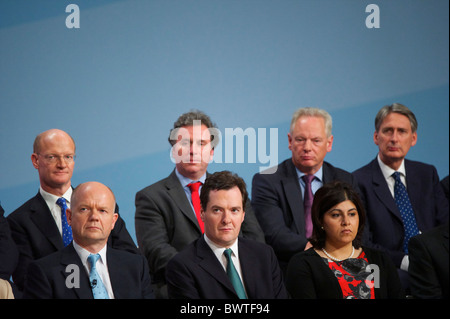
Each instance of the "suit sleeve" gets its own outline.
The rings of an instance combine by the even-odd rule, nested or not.
[[[288,265],[286,277],[286,286],[288,291],[290,295],[293,299],[315,299],[318,297],[316,293],[314,281],[314,277],[310,268],[310,265],[307,261],[307,256],[303,253],[299,253],[292,258]]]
[[[29,265],[28,269],[26,285],[25,286],[23,296],[24,299],[52,299],[52,288],[44,271],[37,262],[33,262]]]
[[[4,211],[0,205],[0,269],[0,278],[7,280],[9,279],[17,265],[18,259],[19,254],[16,246],[11,236],[11,232],[7,220],[3,217]]]
[[[168,264],[166,270],[166,277],[169,299],[201,299],[196,288],[195,281],[191,273],[186,264],[179,261],[179,258],[173,258]]]
[[[154,276],[153,281],[159,281],[164,280],[164,270],[169,260],[177,254],[177,249],[169,243],[169,237],[167,230],[166,222],[160,209],[151,196],[149,196],[148,191],[141,191],[136,194],[135,204],[136,208],[135,219],[136,235],[139,247],[147,259],[150,271]]]
[[[428,299],[442,298],[442,289],[428,250],[424,243],[417,237],[412,237],[409,242],[409,267],[408,271],[410,276],[411,291],[414,297]]]

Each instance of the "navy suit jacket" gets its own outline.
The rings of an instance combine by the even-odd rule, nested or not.
[[[7,218],[12,234],[14,240],[20,253],[18,265],[13,274],[13,279],[19,289],[23,289],[26,278],[27,268],[30,262],[48,255],[61,249],[64,247],[62,237],[52,216],[49,208],[39,191],[37,195],[29,200],[13,212]],[[120,216],[117,220],[108,242],[114,248],[121,249],[136,253],[140,253],[127,230],[123,220]],[[116,204],[116,212],[118,212],[118,207]]]
[[[398,209],[376,158],[367,165],[357,170],[353,174],[357,178],[362,200],[365,206],[367,215],[366,232],[368,241],[366,244],[381,250],[387,251],[398,268],[404,256],[403,248],[404,230],[403,223]],[[423,232],[448,221],[449,209],[448,202],[442,190],[437,172],[434,166],[415,161],[405,159],[406,181],[408,194],[413,208],[419,230]]]
[[[292,256],[297,253],[304,250],[307,240],[305,233],[305,224],[303,200],[297,173],[291,158],[279,164],[275,173],[270,174],[258,173],[253,177],[252,192],[252,206],[256,216],[265,235],[266,243],[272,246],[280,262],[280,266],[284,269]],[[323,164],[323,182],[326,183],[337,180],[346,182],[352,186],[358,192],[356,181],[350,173],[335,167],[325,161]]]
[[[203,235],[170,260],[166,269],[166,275],[169,297],[176,299],[239,299],[223,267],[205,240]],[[287,298],[287,293],[283,282],[282,275],[275,255],[271,247],[266,244],[243,238],[239,238],[238,244],[240,265],[242,270],[243,282],[249,299],[278,299]]]
[[[33,262],[29,265],[27,279],[23,297],[26,299],[93,299],[93,295],[90,286],[89,277],[72,243],[57,252]],[[106,253],[108,268],[111,284],[115,299],[149,299],[154,297],[151,286],[148,268],[145,258],[141,255],[115,249],[108,247]],[[67,287],[67,282],[71,284],[76,283],[73,268],[67,268],[68,265],[77,265],[79,272],[79,287]]]
[[[417,236],[411,238],[409,242],[409,265],[410,283],[412,295],[417,298],[428,299],[449,298],[449,222],[444,224]]]

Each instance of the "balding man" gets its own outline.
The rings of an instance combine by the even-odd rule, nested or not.
[[[31,261],[41,258],[61,249],[71,241],[70,229],[65,219],[65,209],[70,208],[71,204],[70,200],[72,192],[71,180],[75,163],[75,153],[76,149],[74,139],[67,133],[58,129],[52,129],[39,134],[35,139],[31,159],[33,166],[39,172],[40,188],[37,194],[13,212],[7,217],[11,230],[13,239],[16,243],[20,253],[18,265],[13,274],[14,283],[22,290],[26,279],[27,267]],[[119,216],[109,242],[112,247],[138,253],[137,249],[125,226],[124,221]]]
[[[118,215],[115,211],[115,198],[113,192],[106,186],[97,182],[90,182],[79,185],[73,192],[71,198],[72,205],[71,209],[67,209],[67,220],[72,229],[73,241],[61,250],[48,256],[33,262],[29,265],[24,294],[24,298],[63,299],[146,299],[153,298],[147,262],[143,256],[112,248],[107,246],[108,238],[116,223]]]

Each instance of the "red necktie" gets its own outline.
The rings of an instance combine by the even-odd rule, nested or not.
[[[203,234],[204,232],[204,226],[203,221],[202,221],[200,216],[201,206],[199,194],[199,187],[203,184],[200,182],[196,182],[188,184],[188,185],[190,189],[192,202],[199,225],[202,232]]]

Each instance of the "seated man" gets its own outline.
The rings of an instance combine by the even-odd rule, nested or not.
[[[411,237],[442,224],[448,221],[449,211],[448,201],[442,189],[437,171],[434,166],[405,158],[408,152],[417,142],[417,120],[413,112],[402,104],[396,103],[382,107],[375,117],[375,129],[373,140],[379,150],[376,158],[353,173],[357,180],[367,214],[366,230],[368,237],[367,245],[386,251],[397,266],[404,290],[409,294],[408,271],[409,262],[408,253],[408,244]]]
[[[169,297],[180,299],[264,299],[287,298],[286,292],[278,262],[272,248],[266,244],[243,238],[237,238],[246,214],[244,210],[247,194],[245,182],[239,177],[225,171],[212,174],[206,179],[201,196],[201,217],[204,224],[205,233],[179,253],[167,264],[166,275]]]
[[[115,249],[107,246],[109,236],[116,223],[118,215],[115,211],[115,197],[111,190],[103,184],[95,182],[88,182],[78,186],[73,192],[71,198],[72,207],[66,211],[68,222],[72,229],[73,241],[61,250],[33,262],[29,265],[24,294],[24,298],[49,299],[131,299],[153,298],[147,264],[145,258],[141,255]]]
[[[35,138],[31,160],[34,167],[38,172],[40,184],[38,193],[9,215],[7,219],[15,242],[19,251],[19,262],[13,274],[13,280],[20,290],[23,289],[28,266],[31,261],[41,258],[61,249],[71,241],[70,227],[63,227],[68,224],[65,220],[65,209],[71,206],[70,198],[72,193],[71,179],[75,165],[75,142],[69,134],[56,128],[41,133]],[[109,243],[115,248],[137,253],[139,252],[126,228],[124,220],[119,216],[114,229],[111,233]],[[117,213],[119,207],[116,205]]]

